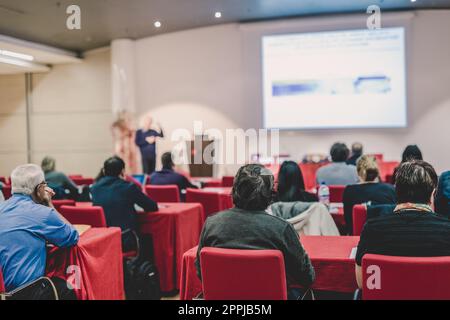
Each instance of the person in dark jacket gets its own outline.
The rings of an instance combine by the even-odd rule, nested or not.
[[[435,207],[436,213],[443,216],[450,217],[450,171],[446,171],[440,176],[435,199]]]
[[[392,214],[381,216],[367,220],[362,231],[355,258],[356,266],[356,275],[358,286],[362,288],[362,272],[368,272],[361,269],[363,255],[368,254],[376,254],[394,256],[419,257],[450,256],[450,222],[448,218],[436,214],[432,208],[432,196],[437,185],[438,178],[434,169],[428,162],[418,160],[402,163],[396,172],[396,189],[397,205],[394,209]]]
[[[159,132],[153,129],[152,128],[152,117],[149,115],[145,115],[142,120],[141,129],[137,130],[135,138],[135,144],[139,147],[141,154],[142,160],[143,172],[150,175],[155,171],[156,163],[156,139],[159,137],[164,137],[163,131],[158,123],[158,128]]]
[[[198,188],[194,185],[184,176],[174,171],[174,165],[171,152],[165,152],[161,158],[162,166],[162,170],[153,173],[150,177],[150,185],[177,185],[179,189],[181,199],[184,200],[184,191],[188,188]]]
[[[152,200],[140,190],[138,186],[133,183],[124,180],[125,174],[125,162],[120,158],[115,156],[108,159],[104,162],[103,171],[104,176],[99,179],[91,188],[92,200],[94,206],[100,206],[104,209],[106,221],[108,226],[120,227],[124,231],[132,230],[136,232],[138,231],[135,205],[137,205],[147,212],[158,211],[157,203]],[[123,238],[123,251],[129,251],[134,245],[134,239],[131,233],[125,232]]]
[[[394,186],[379,181],[379,171],[378,166],[374,158],[363,154],[357,161],[357,170],[360,180],[359,184],[348,185],[345,189],[343,194],[344,216],[345,217],[347,233],[352,235],[353,225],[353,220],[352,213],[354,205],[358,204],[377,205],[394,205],[396,202],[396,198]]]
[[[280,250],[284,257],[287,281],[291,283],[299,284],[306,288],[310,287],[316,277],[310,259],[300,243],[299,236],[291,224],[280,218],[270,215],[265,211],[271,202],[274,179],[272,173],[261,165],[249,164],[240,168],[234,180],[232,194],[235,207],[218,213],[209,217],[205,223],[200,238],[196,262],[197,273],[201,279],[200,251],[205,247],[214,247],[236,249],[251,249],[258,250],[269,249]]]
[[[353,165],[356,166],[356,163],[359,157],[361,157],[363,154],[363,146],[361,143],[357,142],[356,142],[352,144],[351,151],[351,156],[347,159],[346,163],[349,165]]]
[[[289,202],[299,201],[304,202],[317,202],[319,198],[315,194],[305,191],[305,187],[303,177],[301,170],[299,166],[296,162],[292,161],[284,161],[281,166],[278,175],[278,184],[277,193],[274,201]]]
[[[43,171],[45,175],[45,179],[49,186],[54,190],[56,194],[54,199],[64,199],[69,198],[77,201],[79,192],[76,184],[68,177],[62,172],[56,171],[56,162],[54,158],[47,156],[42,160],[41,166]],[[61,190],[61,192],[57,192],[57,190]]]

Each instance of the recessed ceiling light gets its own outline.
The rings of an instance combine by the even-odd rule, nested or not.
[[[161,23],[160,21],[156,21],[155,23],[154,21],[154,25],[156,28],[160,28],[162,24]]]
[[[416,0],[411,0],[411,2],[416,2]]]
[[[30,55],[6,50],[0,50],[0,54],[6,56],[21,59],[21,60],[32,61],[34,60],[34,57]]]
[[[215,18],[221,18],[222,17],[222,13],[219,11],[215,12],[215,16],[214,14]]]

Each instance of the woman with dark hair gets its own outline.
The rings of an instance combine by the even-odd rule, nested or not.
[[[408,145],[405,149],[402,155],[402,159],[401,163],[402,163],[414,160],[423,160],[423,157],[421,151],[417,145]]]
[[[422,152],[421,151],[417,145],[408,145],[404,150],[402,154],[402,158],[401,162],[399,166],[395,168],[393,173],[392,180],[392,184],[394,184],[395,186],[396,174],[398,169],[401,164],[411,161],[423,160]]]
[[[300,168],[296,162],[292,161],[284,161],[281,166],[279,171],[278,178],[278,187],[277,191],[276,201],[287,202],[299,201],[306,202],[317,202],[318,200],[317,195],[305,191],[305,187],[302,173]]]

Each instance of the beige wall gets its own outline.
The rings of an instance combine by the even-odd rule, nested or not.
[[[110,129],[112,118],[110,99],[110,49],[101,49],[86,53],[84,61],[80,63],[54,66],[49,73],[33,74],[32,83],[32,96],[30,117],[31,149],[31,161],[39,164],[45,155],[50,155],[56,158],[57,164],[57,169],[69,173],[78,173],[90,176],[96,175],[101,167],[102,163],[112,152],[112,143]],[[26,162],[25,75],[0,77],[0,100],[2,104],[0,111],[0,134],[11,139],[0,139],[0,175],[7,175],[15,165]]]
[[[193,120],[203,120],[205,127],[215,127],[221,130],[238,127],[247,128],[258,128],[262,125],[261,38],[263,34],[356,28],[365,28],[367,15],[355,17],[351,15],[292,19],[248,24],[229,24],[177,32],[138,40],[136,44],[137,86],[137,106],[140,113],[151,111],[166,129],[167,136],[176,128],[192,128]],[[405,19],[401,13],[383,14],[384,26],[405,24],[407,28],[408,92],[408,129],[371,129],[286,131],[280,132],[280,152],[289,154],[296,159],[301,159],[306,153],[313,152],[327,153],[332,143],[339,140],[349,143],[360,140],[365,146],[367,152],[383,152],[388,160],[398,160],[406,144],[415,143],[421,147],[425,158],[433,164],[439,172],[450,169],[450,127],[447,122],[450,117],[450,38],[447,33],[450,28],[450,10],[429,11],[407,14]],[[169,149],[170,143],[168,137],[160,145],[160,152]]]
[[[2,75],[0,78],[0,176],[9,176],[10,172],[17,164],[26,162],[27,157],[26,154],[27,150],[26,135],[26,116],[25,79],[25,75]]]

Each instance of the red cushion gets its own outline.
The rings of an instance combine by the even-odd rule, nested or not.
[[[281,252],[277,250],[244,250],[213,248],[203,248],[200,255],[204,298],[207,300],[287,300],[287,289],[284,260]]]
[[[98,206],[85,207],[69,206],[63,206],[60,208],[60,212],[71,224],[82,224],[89,225],[93,227],[107,227],[106,221],[104,213],[103,208]]]
[[[363,283],[363,299],[370,300],[425,300],[450,299],[450,278],[449,274],[450,266],[450,257],[402,257],[367,254],[363,257],[362,265]],[[373,280],[378,276],[378,281]]]
[[[180,202],[180,196],[179,189],[177,185],[146,185],[145,188],[146,194],[153,200],[157,202]]]
[[[352,214],[353,226],[353,236],[360,236],[362,230],[365,223],[367,219],[367,207],[364,205],[354,205]]]

